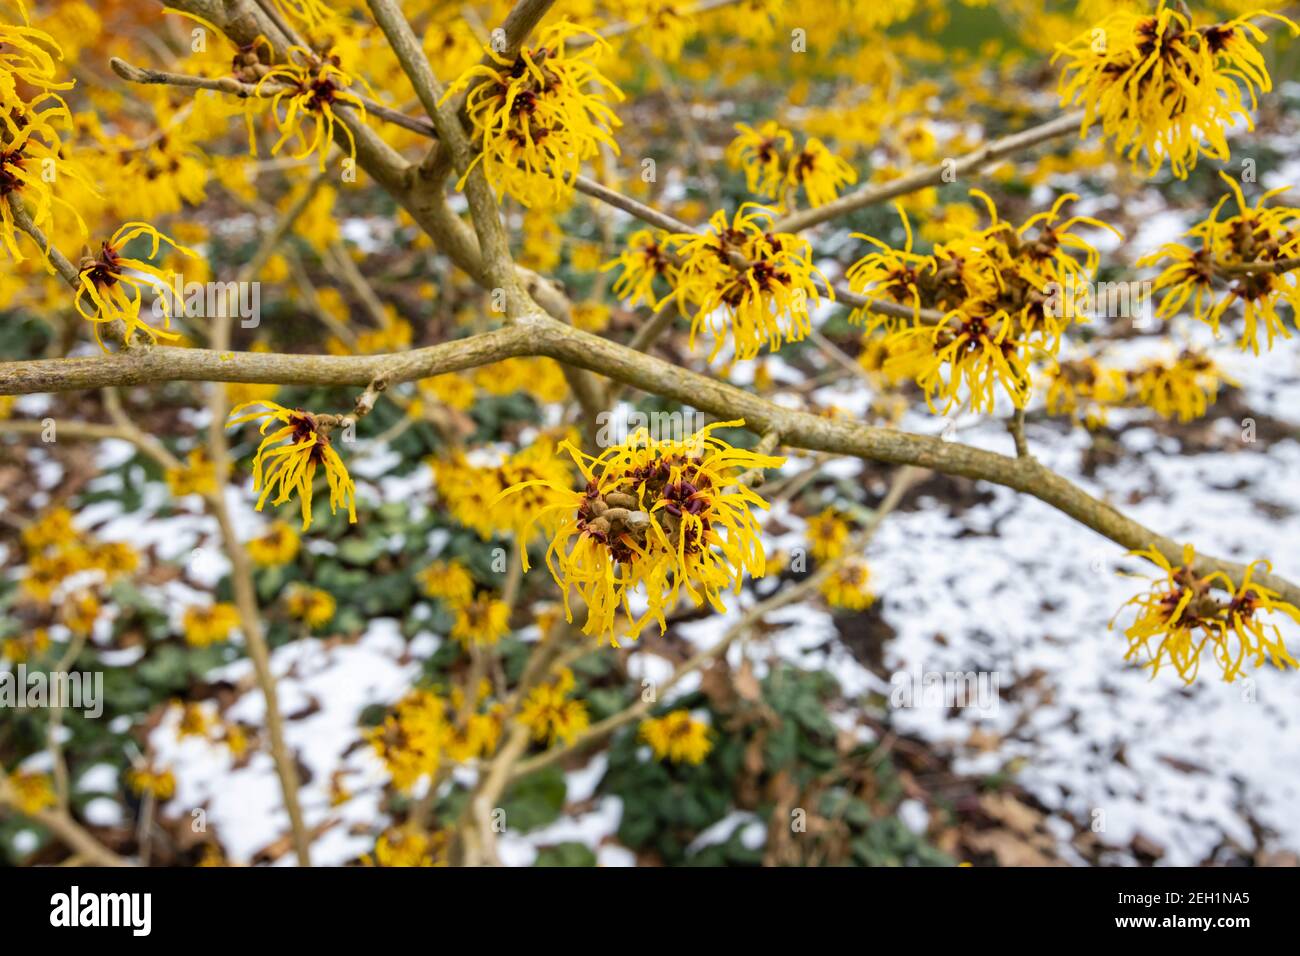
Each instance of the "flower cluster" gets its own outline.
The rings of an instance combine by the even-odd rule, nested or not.
[[[820,304],[821,298],[813,277],[820,279],[830,299],[835,298],[825,278],[813,264],[810,243],[792,234],[771,232],[772,210],[747,202],[729,219],[722,209],[714,214],[705,233],[636,232],[631,238],[629,248],[607,267],[622,266],[622,272],[614,286],[615,293],[656,306],[674,294],[681,309],[692,313],[691,344],[702,330],[712,337],[711,362],[729,340],[738,359],[753,359],[764,346],[774,351],[787,341],[800,341],[810,333],[809,300]],[[655,294],[654,279],[663,278],[671,287],[671,293]]]
[[[1209,356],[1199,350],[1185,349],[1171,358],[1151,358],[1129,370],[1102,365],[1097,359],[1089,357],[1060,362],[1044,372],[1046,410],[1053,415],[1067,415],[1091,428],[1104,425],[1110,408],[1146,406],[1165,419],[1176,418],[1186,422],[1203,416],[1216,399],[1219,389],[1226,384],[1235,384]]]
[[[1251,579],[1259,571],[1266,573],[1271,569],[1267,561],[1256,561],[1246,569],[1239,586],[1224,572],[1197,573],[1193,548],[1187,545],[1180,565],[1175,566],[1156,549],[1133,552],[1157,565],[1163,574],[1152,579],[1150,588],[1124,604],[1136,608],[1135,620],[1124,632],[1130,644],[1125,660],[1137,659],[1151,669],[1153,678],[1163,664],[1170,663],[1187,684],[1196,680],[1202,653],[1208,648],[1225,681],[1232,683],[1247,662],[1256,667],[1267,661],[1277,668],[1300,667],[1287,649],[1277,625],[1263,620],[1277,612],[1300,624],[1300,609],[1281,599],[1275,591]]]
[[[616,259],[604,265],[603,270],[618,268],[622,271],[612,286],[613,293],[626,301],[629,307],[644,303],[656,309],[673,294],[680,281],[681,268],[673,244],[673,235],[663,230],[644,229],[633,232],[629,237],[625,248]],[[658,293],[655,288],[657,278],[661,289]]]
[[[812,263],[810,243],[796,235],[770,232],[771,211],[746,203],[729,222],[721,210],[711,218],[709,233],[677,237],[683,262],[678,292],[680,302],[693,310],[691,339],[706,328],[713,339],[710,362],[729,338],[738,359],[754,358],[764,345],[774,352],[785,341],[800,341],[810,333],[809,299],[820,304],[820,296],[812,276],[820,278],[831,299],[835,297],[824,277]]]
[[[535,46],[527,47],[508,59],[489,47],[483,48],[490,62],[469,67],[448,89],[444,99],[467,89],[466,109],[481,148],[474,164],[482,162],[487,179],[499,195],[508,194],[523,204],[551,206],[570,195],[582,162],[597,155],[601,146],[619,152],[611,131],[621,124],[604,99],[605,92],[620,100],[623,93],[598,70],[594,61],[607,47],[603,40],[565,20],[542,30]],[[569,44],[578,37],[588,42]]]
[[[726,151],[727,160],[734,167],[744,171],[748,190],[757,196],[777,201],[782,208],[789,206],[794,192],[802,186],[807,203],[815,209],[834,200],[843,188],[857,182],[857,174],[848,163],[830,151],[820,139],[811,136],[800,149],[795,149],[793,133],[769,120],[756,130],[747,124],[736,124],[738,133]]]
[[[310,631],[321,628],[333,619],[337,606],[335,598],[328,591],[300,583],[296,583],[287,590],[285,598],[286,611],[290,618],[302,622]]]
[[[26,571],[21,581],[23,597],[51,608],[61,605],[62,621],[76,633],[89,634],[100,609],[99,602],[90,588],[107,585],[136,570],[139,564],[139,554],[126,543],[100,541],[73,526],[71,512],[63,507],[53,507],[23,529],[21,538],[27,561]]]
[[[1067,44],[1060,45],[1055,58],[1065,57],[1059,88],[1061,105],[1084,104],[1081,136],[1097,121],[1108,139],[1137,166],[1144,152],[1150,176],[1168,159],[1173,175],[1184,179],[1201,154],[1225,162],[1231,157],[1225,133],[1241,118],[1248,130],[1254,128],[1243,91],[1254,108],[1257,91],[1266,92],[1273,86],[1263,58],[1256,46],[1266,35],[1251,19],[1262,14],[1298,30],[1287,18],[1257,11],[1207,26],[1193,27],[1190,16],[1161,0],[1154,14],[1121,8]]]
[[[446,857],[448,837],[445,831],[429,832],[413,823],[391,827],[377,838],[373,858],[368,857],[362,858],[365,865],[399,868],[438,867],[447,865]]]
[[[408,693],[393,709],[381,725],[368,732],[368,740],[391,774],[394,784],[399,790],[408,791],[422,779],[436,774],[445,761],[460,763],[490,755],[496,748],[500,735],[502,719],[500,706],[487,703],[490,686],[485,680],[476,687],[474,700],[470,702],[459,688],[444,696],[434,690],[422,688]]]
[[[271,401],[255,401],[237,406],[231,410],[228,428],[261,419],[260,433],[264,436],[253,461],[254,490],[260,492],[256,507],[260,511],[272,493],[278,489],[273,505],[284,504],[296,493],[300,500],[303,531],[310,527],[312,517],[313,483],[319,466],[324,468],[329,489],[331,514],[341,507],[346,508],[350,522],[355,522],[355,487],[340,457],[331,444],[325,423],[312,414],[298,409],[288,409]],[[281,423],[282,427],[268,435],[267,430],[273,422]]]
[[[1196,244],[1169,243],[1137,262],[1141,266],[1164,266],[1155,282],[1155,289],[1163,294],[1156,316],[1168,320],[1178,315],[1190,300],[1193,316],[1218,331],[1227,310],[1239,300],[1243,306],[1243,329],[1238,346],[1258,354],[1260,326],[1266,335],[1266,348],[1271,350],[1276,336],[1290,337],[1277,307],[1289,304],[1293,318],[1300,307],[1300,207],[1268,206],[1269,200],[1287,190],[1288,186],[1265,192],[1253,207],[1248,206],[1238,182],[1220,173],[1234,193],[1239,214],[1220,220],[1218,216],[1229,196],[1222,197],[1207,218],[1186,233]]]
[[[549,502],[540,488],[539,482],[567,485],[572,471],[563,461],[556,458],[558,444],[553,437],[543,435],[521,451],[490,464],[481,456],[471,457],[462,452],[430,459],[438,494],[448,511],[460,524],[477,532],[485,542],[497,534],[509,532],[523,534],[541,518]],[[506,498],[500,497],[502,491],[513,486],[523,487],[523,492]]]
[[[948,242],[937,244],[928,256],[912,251],[912,231],[905,212],[900,208],[907,243],[900,251],[873,237],[855,234],[878,248],[858,261],[847,271],[852,290],[865,296],[868,304],[855,311],[853,319],[886,329],[884,375],[912,377],[923,390],[932,409],[940,398],[945,412],[965,398],[975,411],[993,411],[997,393],[1005,393],[1016,407],[1025,407],[1030,387],[1029,363],[1036,357],[1057,355],[1066,327],[1086,317],[1088,284],[1098,265],[1099,252],[1072,229],[1081,225],[1113,230],[1110,226],[1086,215],[1061,218],[1063,205],[1078,198],[1073,193],[1060,196],[1049,210],[1032,216],[1018,227],[1000,219],[990,198],[975,190],[987,206],[992,223],[984,229],[963,231]],[[871,315],[881,301],[912,312],[910,321]]]
[[[535,520],[556,519],[546,558],[551,573],[564,592],[566,615],[571,622],[570,592],[575,590],[588,610],[583,632],[606,636],[617,647],[615,617],[622,608],[630,637],[635,638],[651,619],[666,629],[665,613],[677,603],[683,590],[697,606],[706,603],[722,611],[721,593],[729,587],[739,591],[745,573],[761,578],[766,566],[754,509],[767,507],[761,498],[737,479],[746,469],[779,467],[785,460],[738,449],[711,434],[717,429],[744,424],[729,422],[711,425],[683,441],[656,439],[644,428],[596,457],[584,455],[567,442],[560,446],[570,454],[586,482],[584,489],[573,491],[568,483],[541,479],[523,482],[502,491],[499,501],[521,494],[539,494],[548,503],[537,509]],[[643,613],[633,612],[628,598],[642,592],[647,605]],[[520,533],[521,551],[527,569],[526,534]]]
[[[188,455],[181,467],[169,467],[163,476],[172,495],[176,497],[181,497],[191,494],[205,495],[214,493],[218,487],[215,467],[201,448],[195,448]]]

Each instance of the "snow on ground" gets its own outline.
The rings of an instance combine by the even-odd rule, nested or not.
[[[994,714],[921,706],[890,713],[897,728],[955,748],[960,772],[989,773],[1016,762],[1019,781],[1066,823],[1104,815],[1103,843],[1122,849],[1138,834],[1164,848],[1163,864],[1195,863],[1205,859],[1225,835],[1247,847],[1255,846],[1246,811],[1268,830],[1267,847],[1300,851],[1300,821],[1291,810],[1300,794],[1300,697],[1294,677],[1265,669],[1234,685],[1219,684],[1209,671],[1189,690],[1169,671],[1152,680],[1123,660],[1124,638],[1106,627],[1113,614],[1142,584],[1115,571],[1141,568],[1119,548],[1041,502],[1000,488],[988,488],[993,498],[954,517],[943,501],[888,517],[870,548],[873,584],[895,637],[885,647],[885,671],[975,671],[996,673],[1004,696]],[[1090,479],[1077,473],[1086,436],[1031,424],[1029,440],[1040,459],[1154,529],[1222,556],[1245,560],[1268,556],[1282,573],[1300,574],[1300,513],[1290,507],[1290,478],[1300,470],[1300,444],[1292,440],[1189,456],[1136,419],[1120,433],[1129,456]],[[310,712],[285,723],[290,742],[310,774],[301,796],[309,827],[332,823],[313,846],[319,864],[339,864],[368,851],[387,820],[380,808],[384,772],[368,747],[358,747],[358,719],[365,706],[396,702],[419,670],[392,621],[376,620],[356,644],[331,646],[310,638],[274,651],[284,713]],[[237,769],[224,745],[177,737],[173,713],[151,735],[159,760],[177,771],[178,791],[168,808],[204,808],[231,861],[245,862],[284,835],[287,823],[271,758],[262,752]],[[773,649],[781,658],[834,672],[850,697],[889,694],[888,680],[864,667],[838,640],[828,612],[794,605],[771,615]],[[80,515],[105,538],[156,545],[166,558],[208,554],[213,527],[199,514],[140,521],[105,502]],[[588,812],[529,834],[506,833],[500,850],[506,863],[528,865],[542,846],[571,839],[589,844],[604,864],[628,864],[632,857],[602,842],[617,830],[621,804],[606,798]],[[1225,356],[1245,385],[1247,408],[1300,423],[1300,360],[1285,346],[1259,359]],[[966,417],[956,420],[959,440],[1006,453],[1009,441],[999,422]],[[703,648],[719,640],[740,609],[734,603],[729,614],[681,626],[682,635]],[[364,468],[385,500],[426,499],[427,477],[392,482]],[[666,677],[668,665],[647,643],[629,661],[633,679]],[[569,775],[571,802],[590,796],[604,764],[597,760]],[[260,726],[263,705],[254,686],[224,716]],[[775,515],[791,531],[768,541],[772,548],[802,543],[802,522],[783,507]],[[860,390],[819,390],[818,399],[850,412],[865,399]],[[902,423],[909,430],[939,434],[945,420],[918,412]],[[354,798],[338,807],[330,806],[330,780],[339,771]],[[210,676],[251,685],[249,661],[242,661]],[[240,527],[255,527],[245,493],[231,491]],[[862,463],[840,459],[829,466],[839,479],[854,479]],[[993,750],[967,744],[976,729],[1003,739]],[[120,461],[121,448],[105,443],[106,462]],[[439,642],[427,634],[416,646],[423,655]],[[1151,350],[1139,339],[1120,360]],[[1234,434],[1241,423],[1223,420],[1215,427]],[[674,698],[699,686],[691,679],[674,690]],[[809,462],[794,459],[786,470],[802,470]],[[1132,862],[1117,848],[1115,862]]]

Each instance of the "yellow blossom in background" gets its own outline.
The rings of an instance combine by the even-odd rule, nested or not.
[[[563,668],[554,682],[539,685],[531,690],[520,707],[517,720],[529,729],[533,740],[544,744],[549,747],[559,742],[570,743],[589,726],[589,717],[586,704],[571,697],[574,686],[574,677],[569,669]]]
[[[31,661],[44,655],[48,650],[51,643],[48,631],[44,628],[36,628],[27,633],[14,637],[5,638],[0,643],[0,657],[15,664]]]
[[[473,382],[466,376],[459,373],[451,373],[421,380],[418,384],[421,406],[426,397],[437,403],[459,411],[468,411],[473,407],[475,396],[475,388]]]
[[[57,804],[57,800],[50,777],[44,774],[22,771],[18,771],[9,775],[8,783],[18,808],[23,814],[34,815]]]
[[[1096,359],[1086,357],[1078,360],[1062,362],[1046,370],[1044,396],[1047,413],[1054,415],[1067,415],[1076,420],[1082,420],[1088,428],[1094,428],[1106,423],[1108,409],[1124,402],[1129,392],[1128,376],[1124,371],[1103,366]]]
[[[151,768],[142,768],[133,768],[127,772],[127,782],[132,792],[139,796],[152,795],[156,800],[163,801],[171,799],[175,792],[176,782],[173,772],[168,768],[158,771]]]
[[[570,263],[574,269],[583,272],[594,272],[600,269],[605,259],[605,254],[601,244],[593,242],[578,242],[573,245],[570,254]]]
[[[542,435],[522,450],[491,465],[473,465],[463,452],[430,460],[437,492],[444,505],[457,522],[476,531],[485,542],[498,533],[513,532],[525,543],[531,525],[543,519],[549,500],[536,482],[566,483],[572,471],[556,458],[557,443],[553,437]],[[502,490],[515,484],[524,485],[521,495],[501,499]],[[544,521],[541,530],[549,532],[549,523]]]
[[[260,567],[273,567],[287,564],[295,559],[301,547],[301,539],[291,526],[284,522],[274,521],[264,534],[247,542],[247,549],[253,562]]]
[[[673,64],[680,59],[683,47],[696,32],[697,25],[690,6],[677,0],[615,0],[614,6],[619,9],[623,19],[637,25],[636,37],[644,44],[650,55],[666,63]]]
[[[494,644],[509,632],[510,606],[484,593],[474,600],[455,606],[455,620],[450,633],[451,637],[466,646]]]
[[[701,764],[712,748],[709,726],[693,719],[687,710],[675,710],[661,717],[644,720],[639,726],[639,735],[652,749],[655,759],[694,765]]]
[[[202,449],[197,448],[188,453],[184,466],[180,468],[168,468],[164,476],[171,494],[176,497],[180,497],[191,494],[205,495],[215,493],[217,489],[217,481],[215,468]]]
[[[1172,361],[1153,360],[1144,364],[1132,374],[1134,392],[1139,402],[1150,407],[1162,417],[1188,421],[1204,416],[1208,408],[1215,400],[1222,384],[1237,384],[1225,376],[1213,360],[1201,352],[1187,350],[1182,352]]]
[[[66,598],[60,610],[61,621],[75,634],[86,636],[90,635],[102,610],[101,600],[93,591],[83,590]]]
[[[852,558],[845,561],[832,572],[821,585],[820,592],[828,604],[833,607],[856,611],[864,610],[874,603],[875,597],[869,588],[870,573],[866,562],[858,558]]]
[[[382,867],[430,867],[446,865],[445,856],[447,840],[446,834],[441,831],[431,833],[418,826],[389,827],[376,841],[374,859],[365,862]]]
[[[458,561],[434,561],[416,575],[423,591],[427,596],[445,601],[451,604],[466,604],[472,599],[474,588],[474,579],[463,564]]]
[[[333,619],[336,609],[336,601],[330,593],[321,589],[305,585],[297,584],[289,589],[286,598],[286,609],[291,618],[303,622],[311,631],[323,627]]]
[[[176,735],[181,739],[192,736],[206,738],[212,726],[212,719],[205,708],[199,703],[190,702],[181,704],[181,712]]]
[[[602,333],[608,328],[611,317],[611,310],[609,306],[603,303],[592,301],[574,303],[571,312],[573,326],[583,331],[595,333]]]
[[[187,608],[183,617],[183,627],[185,639],[190,646],[200,648],[228,640],[231,633],[240,623],[238,611],[232,603],[217,603],[209,606],[199,606]]]
[[[822,561],[833,559],[842,554],[849,538],[849,527],[846,521],[832,508],[827,507],[820,514],[808,519],[806,533],[810,546],[810,553],[815,560]]]
[[[367,732],[367,738],[391,775],[394,786],[403,791],[408,791],[420,780],[437,772],[451,731],[446,715],[446,701],[432,690],[418,689],[407,694],[394,708],[381,725]]]
[[[543,403],[562,402],[569,394],[568,385],[558,364],[548,358],[508,358],[475,370],[472,383],[480,390],[488,394],[504,396],[523,391]]]
[[[242,727],[233,723],[225,723],[224,728],[224,735],[222,740],[235,758],[241,757],[247,752],[249,744],[248,735]]]

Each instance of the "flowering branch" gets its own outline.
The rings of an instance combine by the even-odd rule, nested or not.
[[[218,381],[292,385],[351,385],[363,388],[383,372],[391,385],[489,364],[506,358],[542,355],[598,373],[646,392],[669,398],[725,419],[744,418],[747,427],[761,434],[775,429],[786,447],[840,454],[889,463],[914,465],[972,479],[990,481],[1034,496],[1129,550],[1153,548],[1175,562],[1181,560],[1182,544],[1146,528],[1030,457],[1012,458],[939,438],[851,423],[788,409],[741,389],[536,314],[510,327],[404,353],[363,356],[295,355],[154,347],[134,354],[0,363],[0,394],[65,391],[112,385],[131,385],[170,381]],[[1197,555],[1197,573],[1221,571],[1239,582],[1246,571],[1243,564]],[[1295,603],[1300,601],[1300,587],[1274,574],[1257,575],[1257,579]]]
[[[953,181],[957,176],[975,172],[988,165],[1020,151],[1063,136],[1078,129],[1084,116],[1083,111],[1072,111],[1020,132],[991,141],[960,157],[943,161],[882,184],[860,188],[822,206],[796,212],[776,221],[773,226],[774,231],[797,232],[859,210],[930,187]]]

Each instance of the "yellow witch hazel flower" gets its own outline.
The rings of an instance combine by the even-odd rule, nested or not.
[[[1163,418],[1177,418],[1184,422],[1204,416],[1215,399],[1222,384],[1237,384],[1222,372],[1212,358],[1199,351],[1183,350],[1174,360],[1150,360],[1129,375],[1138,401],[1150,407]]]
[[[627,247],[619,256],[602,267],[603,272],[617,267],[623,270],[612,286],[614,293],[631,307],[643,302],[655,310],[672,295],[678,284],[681,270],[672,248],[672,236],[664,230],[637,230],[628,238]],[[666,292],[656,293],[654,286],[656,278],[662,279],[670,287]]]
[[[1260,326],[1266,334],[1266,349],[1272,349],[1276,336],[1291,337],[1278,311],[1278,305],[1289,304],[1293,319],[1300,306],[1300,208],[1266,205],[1270,200],[1291,188],[1281,187],[1264,193],[1253,207],[1249,206],[1236,180],[1220,172],[1233,191],[1240,213],[1221,220],[1218,216],[1229,196],[1222,197],[1208,217],[1185,234],[1201,241],[1197,250],[1178,242],[1165,244],[1157,252],[1138,260],[1139,267],[1165,264],[1153,287],[1163,294],[1156,316],[1168,320],[1178,315],[1190,301],[1194,318],[1209,324],[1217,332],[1228,309],[1239,300],[1243,305],[1243,330],[1238,346],[1258,354]],[[1220,294],[1219,285],[1225,283],[1228,287]]]
[[[676,709],[661,717],[647,719],[640,724],[639,735],[651,748],[656,760],[697,765],[702,763],[712,748],[710,729],[705,723],[693,719],[689,711]]]
[[[751,193],[773,199],[777,198],[785,181],[786,156],[792,151],[794,142],[793,134],[774,121],[766,121],[757,130],[745,123],[736,124],[737,135],[726,150],[726,159],[731,166],[743,170],[747,188]]]
[[[1067,44],[1060,45],[1054,58],[1066,58],[1059,85],[1061,105],[1084,104],[1081,136],[1097,121],[1108,139],[1137,166],[1144,152],[1150,176],[1168,159],[1172,174],[1184,179],[1201,154],[1223,161],[1231,158],[1225,132],[1241,117],[1247,130],[1254,127],[1242,93],[1248,94],[1251,108],[1255,108],[1257,91],[1269,92],[1273,84],[1257,46],[1267,35],[1251,21],[1258,16],[1273,18],[1297,32],[1297,26],[1285,17],[1257,10],[1225,22],[1193,28],[1190,16],[1162,0],[1153,14],[1122,8]]]
[[[301,503],[302,531],[311,525],[313,485],[318,466],[324,466],[329,489],[331,514],[345,506],[351,523],[355,523],[355,487],[340,457],[331,444],[327,430],[317,416],[299,409],[288,409],[274,402],[256,401],[242,404],[232,409],[226,426],[233,427],[252,421],[262,420],[259,432],[264,435],[253,462],[254,491],[260,491],[256,507],[260,512],[273,491],[279,490],[272,503],[278,505],[285,503],[296,493]],[[267,435],[268,426],[278,421],[283,427]],[[286,440],[288,444],[275,447],[280,442]]]
[[[472,599],[475,586],[474,580],[468,569],[460,562],[455,560],[433,562],[416,575],[423,591],[427,596],[448,602],[453,605],[466,604]]]
[[[310,629],[315,630],[323,626],[333,619],[337,605],[335,598],[327,591],[299,583],[290,587],[286,594],[286,610],[290,617],[303,623]]]
[[[231,603],[221,602],[206,606],[194,606],[186,609],[183,619],[183,628],[186,641],[191,647],[202,648],[227,640],[234,629],[239,626],[239,616],[236,607]]]
[[[875,602],[875,596],[869,588],[870,572],[867,563],[860,558],[854,557],[845,561],[828,576],[819,589],[826,602],[832,607],[855,611],[863,611]]]
[[[1199,576],[1195,571],[1195,550],[1189,545],[1185,547],[1181,565],[1175,566],[1155,549],[1132,552],[1156,564],[1163,574],[1151,579],[1151,588],[1126,602],[1120,613],[1130,606],[1136,608],[1136,618],[1124,633],[1130,644],[1125,660],[1137,659],[1155,675],[1167,661],[1188,685],[1194,681],[1198,673],[1202,654],[1207,646],[1226,683],[1232,683],[1248,661],[1256,668],[1267,662],[1280,669],[1300,667],[1287,649],[1277,626],[1262,619],[1277,612],[1300,624],[1300,609],[1281,599],[1277,593],[1251,579],[1258,572],[1271,570],[1268,561],[1256,561],[1246,568],[1239,586],[1221,570]]]
[[[738,133],[725,154],[731,166],[744,170],[748,190],[753,194],[777,201],[786,206],[793,191],[802,186],[809,205],[816,208],[833,201],[843,187],[857,181],[857,174],[849,164],[829,150],[819,138],[810,138],[801,149],[795,151],[793,134],[773,121],[768,121],[757,130],[744,123],[735,125]]]
[[[368,732],[368,740],[391,774],[394,786],[401,791],[410,790],[421,778],[436,773],[441,764],[445,747],[450,737],[451,727],[446,718],[446,702],[440,695],[428,689],[417,689],[407,694],[379,726]]]
[[[132,792],[139,796],[149,795],[160,801],[167,801],[175,795],[176,781],[173,771],[169,769],[156,769],[145,766],[130,769],[126,775],[126,781]]]
[[[729,219],[721,209],[712,216],[708,233],[672,235],[683,261],[677,290],[680,306],[693,309],[691,346],[699,332],[706,329],[714,340],[708,360],[713,361],[729,339],[739,360],[753,359],[765,345],[774,352],[784,343],[803,340],[811,331],[808,301],[818,304],[822,300],[813,277],[819,278],[831,301],[835,296],[823,274],[813,265],[810,243],[794,234],[768,232],[773,217],[771,209],[747,202]]]
[[[129,341],[138,330],[151,340],[180,338],[178,334],[170,332],[170,308],[167,295],[156,295],[158,288],[167,288],[170,279],[160,268],[143,259],[123,256],[124,247],[137,238],[146,237],[151,244],[147,259],[155,260],[163,243],[190,257],[197,257],[193,251],[177,243],[147,223],[130,221],[119,228],[110,239],[102,243],[99,257],[86,256],[81,260],[75,305],[80,315],[94,324],[96,340],[107,351],[101,332],[103,326],[116,321],[124,323],[124,341]],[[146,286],[156,292],[150,306],[163,318],[163,329],[154,328],[141,316]]]
[[[574,675],[570,669],[562,668],[554,681],[533,688],[520,706],[518,719],[530,732],[534,740],[552,747],[558,742],[570,742],[589,726],[589,717],[586,704],[570,697],[575,685]]]
[[[487,594],[481,594],[475,599],[456,605],[456,617],[451,630],[451,636],[465,646],[494,644],[509,632],[509,622],[510,608],[508,604]]]
[[[1108,409],[1122,403],[1128,395],[1129,389],[1128,375],[1122,370],[1103,366],[1094,358],[1085,357],[1057,363],[1044,372],[1045,387],[1044,402],[1049,415],[1066,415],[1077,421],[1082,420],[1090,430],[1106,423]]]
[[[23,771],[16,771],[8,776],[8,783],[14,796],[16,804],[20,811],[28,815],[34,815],[57,804],[57,798],[54,791],[51,778],[45,774]]]
[[[340,122],[337,113],[341,103],[347,103],[356,108],[364,122],[366,118],[365,102],[349,88],[358,82],[370,92],[365,78],[352,75],[342,69],[340,57],[331,49],[320,55],[311,49],[294,45],[288,49],[288,61],[270,67],[255,85],[259,96],[269,83],[273,88],[284,87],[270,94],[270,110],[281,135],[270,151],[275,156],[290,138],[296,137],[301,147],[293,158],[299,159],[316,154],[320,171],[325,170],[325,157],[334,140],[335,128],[342,129],[349,142],[351,159],[356,160],[356,139],[346,123]],[[253,120],[255,103],[251,103],[246,113],[251,155],[257,154]]]
[[[29,27],[0,24],[0,246],[16,263],[25,259],[18,245],[20,233],[11,204],[21,203],[35,226],[49,232],[53,225],[56,204],[72,214],[81,237],[87,233],[84,221],[75,206],[54,189],[61,180],[77,184],[94,194],[79,163],[64,154],[61,134],[72,129],[72,116],[58,91],[70,89],[73,83],[56,80],[56,60],[63,58],[59,45],[45,32]]]
[[[465,71],[448,89],[443,100],[467,89],[466,109],[477,138],[481,138],[480,153],[474,164],[483,163],[486,177],[499,195],[508,194],[524,205],[553,206],[572,194],[572,179],[578,174],[583,161],[597,156],[602,145],[619,152],[611,131],[622,124],[603,99],[604,92],[622,100],[622,92],[597,69],[593,60],[609,47],[602,39],[565,19],[541,31],[535,46],[525,47],[510,60],[485,46],[491,64],[478,64]],[[580,37],[586,42],[576,48],[567,46],[568,41]]]
[[[944,399],[943,412],[966,400],[974,411],[993,411],[998,393],[1005,393],[1016,407],[1025,407],[1030,389],[1029,362],[1039,354],[1055,356],[1068,326],[1088,320],[1090,279],[1097,272],[1098,250],[1072,230],[1080,224],[1115,231],[1100,220],[1077,215],[1062,219],[1062,206],[1079,198],[1073,194],[1062,194],[1048,211],[1031,216],[1019,228],[1000,218],[991,198],[977,189],[971,194],[985,203],[992,222],[982,230],[964,230],[926,256],[912,251],[912,229],[902,206],[897,207],[907,238],[901,251],[871,236],[854,234],[877,248],[847,270],[851,289],[864,295],[868,304],[853,313],[852,320],[887,329],[882,370],[886,377],[911,376],[925,392],[930,407],[936,410],[935,398]],[[882,301],[912,310],[911,322],[872,315],[874,304]],[[938,319],[922,319],[923,309],[942,316]]]
[[[285,522],[275,520],[263,535],[248,541],[247,548],[250,557],[258,567],[273,567],[287,564],[296,557],[300,549],[301,541],[297,533]]]
[[[588,609],[584,633],[605,636],[617,647],[615,619],[621,609],[633,640],[651,619],[666,629],[665,613],[677,603],[683,590],[698,607],[705,603],[722,612],[721,592],[729,588],[739,592],[745,574],[762,577],[767,566],[754,509],[767,508],[763,499],[737,479],[748,468],[778,468],[785,460],[738,449],[711,434],[717,429],[744,425],[739,421],[712,424],[684,440],[658,440],[643,428],[596,457],[585,455],[566,441],[563,445],[587,481],[584,490],[575,491],[566,483],[547,480],[524,481],[501,492],[500,500],[533,489],[545,489],[550,502],[536,514],[539,522],[557,516],[546,558],[550,572],[564,592],[566,618],[573,621],[569,591],[575,591]],[[648,605],[642,614],[634,614],[628,600],[634,592],[643,595]],[[526,535],[520,534],[521,554],[527,570]]]
[[[476,531],[485,542],[498,533],[509,532],[526,535],[528,529],[541,520],[549,501],[541,491],[532,490],[537,482],[568,483],[571,472],[564,462],[556,459],[557,443],[554,437],[543,435],[518,452],[489,464],[476,464],[462,452],[430,460],[437,493],[453,517],[461,524]],[[526,486],[520,494],[505,498],[500,497],[501,491],[512,486]],[[549,521],[543,521],[542,530],[549,531]]]

